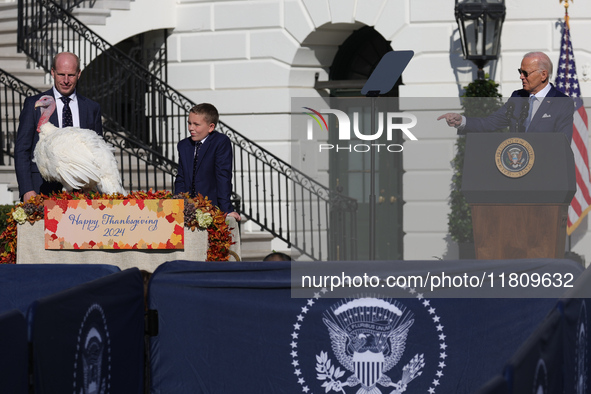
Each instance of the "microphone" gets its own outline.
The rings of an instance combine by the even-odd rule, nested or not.
[[[515,125],[511,123],[515,109],[515,102],[511,101],[507,101],[506,106],[507,110],[506,111],[505,116],[509,123],[510,132],[515,132],[514,127],[515,129]]]
[[[507,110],[505,115],[507,119],[511,119],[513,116],[513,115],[515,108],[515,103],[512,101],[510,101],[506,103]]]

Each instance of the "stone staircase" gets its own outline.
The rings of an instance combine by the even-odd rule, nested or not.
[[[274,237],[270,234],[266,232],[254,231],[256,232],[242,231],[241,234],[241,257],[242,261],[262,261],[265,256],[272,252],[271,243]]]
[[[42,91],[48,90],[51,86],[52,82],[50,75],[46,74],[44,70],[35,66],[34,62],[24,54],[17,51],[18,1],[4,1],[0,0],[0,68],[26,83]],[[83,23],[91,27],[104,26],[111,15],[111,10],[130,10],[132,0],[93,0],[82,3],[80,7],[75,9],[72,14]],[[241,244],[242,261],[261,261],[267,255],[272,252],[272,241],[274,237],[269,233],[258,231],[252,231],[250,223],[242,223]],[[19,201],[17,182],[13,165],[0,166],[0,204],[11,204]],[[276,251],[289,252],[286,247]],[[118,152],[116,160],[122,160]],[[15,111],[17,118],[20,108]],[[16,129],[8,131],[16,134]],[[127,160],[127,156],[123,155],[123,160]],[[132,169],[138,166],[132,165]]]
[[[17,2],[0,3],[0,67],[17,78],[30,85],[39,89],[48,89],[50,86],[46,80],[46,73],[42,70],[35,68],[33,62],[25,55],[17,52]],[[0,205],[12,204],[19,200],[18,187],[13,162],[8,165],[0,166]],[[13,120],[12,114],[9,118],[2,119],[3,123],[3,132],[12,136],[9,138],[14,139],[16,134],[16,130],[12,130]],[[6,95],[1,100],[9,100],[3,104],[11,104],[12,96]],[[17,117],[21,109],[16,109],[14,113]]]
[[[16,182],[16,178],[14,170],[14,166],[10,165],[6,165],[4,166],[0,166],[0,205],[10,205],[15,203],[19,201],[18,186]]]
[[[273,252],[282,252],[291,256],[293,260],[297,260],[300,256],[300,252],[293,248],[290,250],[284,242],[280,241],[275,244],[273,235],[265,231],[261,231],[259,226],[256,223],[248,221],[245,222],[243,217],[243,221],[241,224],[241,230],[240,234],[241,238],[241,255],[242,261],[262,261],[264,257]]]
[[[21,80],[41,90],[47,90],[51,85],[50,76],[45,73],[42,69],[36,68],[34,63],[24,53],[18,53],[17,48],[18,8],[18,2],[16,1],[0,3],[0,67]],[[88,26],[97,25],[105,25],[108,17],[111,15],[111,10],[129,10],[132,0],[91,0],[83,2],[80,7],[73,10],[72,14],[83,23]],[[92,3],[92,8],[88,5]]]
[[[43,70],[36,68],[33,62],[25,55],[17,51],[18,2],[11,2],[9,3],[0,3],[0,68],[1,68],[28,84],[39,89],[46,89],[50,86],[46,74]]]
[[[0,67],[25,82],[41,90],[46,90],[50,85],[50,78],[44,71],[35,67],[34,63],[23,54],[17,51],[18,4],[17,1],[0,3]],[[130,10],[130,2],[134,0],[95,0],[82,3],[80,8],[75,9],[72,14],[83,23],[90,26],[95,25],[105,25],[107,19],[111,14],[111,10]],[[94,3],[92,8],[88,7],[90,3]]]
[[[17,49],[18,5],[17,1],[0,2],[0,68],[24,82],[41,91],[45,91],[51,88],[51,77],[43,69],[36,67],[34,62],[23,53],[19,53]],[[112,9],[123,10],[129,10],[131,0],[93,0],[93,8],[88,7],[87,1],[73,11],[73,15],[87,25],[104,25]],[[17,183],[13,165],[0,166],[0,204],[11,204],[19,200]],[[13,117],[2,119],[5,124],[13,125]],[[5,130],[4,132],[15,136],[16,130]],[[14,113],[17,118],[20,111],[19,107]],[[8,96],[7,100],[11,101],[12,97]]]

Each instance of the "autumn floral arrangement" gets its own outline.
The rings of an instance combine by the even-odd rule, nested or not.
[[[230,247],[233,243],[231,235],[231,229],[226,221],[226,214],[221,211],[218,207],[214,206],[208,198],[204,197],[200,194],[195,198],[191,198],[189,193],[180,193],[171,198],[178,199],[182,198],[185,200],[184,209],[184,213],[185,227],[190,228],[193,232],[197,229],[205,229],[208,233],[208,244],[207,261],[228,261],[230,254]]]
[[[19,203],[9,212],[6,221],[7,226],[5,230],[0,236],[0,264],[16,264],[17,225],[28,222],[32,224],[44,218],[44,200],[86,200],[101,199],[105,200],[148,199],[184,199],[184,215],[185,227],[195,231],[208,231],[208,244],[207,261],[229,261],[230,247],[233,243],[231,235],[231,229],[226,221],[226,214],[220,211],[218,207],[213,206],[210,200],[200,194],[193,198],[187,193],[181,193],[174,196],[168,191],[158,191],[154,192],[150,189],[146,192],[142,191],[134,192],[127,195],[115,194],[110,195],[93,192],[86,193],[78,192],[69,193],[64,191],[47,196],[42,194],[33,197],[25,203]]]

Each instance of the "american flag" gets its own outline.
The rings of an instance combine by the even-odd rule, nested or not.
[[[561,48],[556,77],[555,82],[556,88],[560,91],[574,99],[575,106],[573,130],[573,135],[571,147],[574,154],[576,173],[577,190],[568,211],[567,234],[570,236],[591,209],[591,184],[589,168],[588,143],[588,123],[587,114],[583,104],[577,74],[568,25],[564,24],[561,42]]]

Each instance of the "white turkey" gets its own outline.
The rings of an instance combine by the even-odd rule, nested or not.
[[[58,128],[49,122],[49,118],[56,108],[55,100],[52,96],[44,95],[36,103],[34,108],[41,107],[41,116],[37,128],[39,139],[34,151],[34,160],[43,178],[48,181],[59,181],[67,191],[78,190],[89,191],[96,187],[102,193],[111,194],[118,193],[127,194],[122,185],[117,162],[113,154],[114,148],[95,132],[91,130],[74,127]]]

